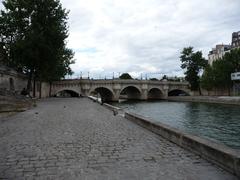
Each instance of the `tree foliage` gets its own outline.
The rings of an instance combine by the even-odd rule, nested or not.
[[[124,74],[120,74],[122,75],[118,77],[121,79],[133,79],[130,74],[126,73],[122,73]]]
[[[212,67],[209,65],[208,64],[204,70],[203,74],[201,78],[201,87],[205,88],[207,90],[212,90],[213,88],[214,79],[214,75]]]
[[[211,90],[215,88],[221,89],[222,88],[230,88],[232,85],[231,77],[231,73],[240,71],[240,49],[234,49],[227,53],[225,54],[223,58],[213,62],[212,66],[208,66],[204,71],[203,75],[201,79],[201,86],[206,89],[209,90]]]
[[[187,47],[186,49],[185,47],[181,53],[180,59],[182,63],[181,66],[181,68],[186,70],[185,73],[186,77],[184,78],[190,83],[191,89],[192,90],[200,90],[200,77],[199,75],[202,69],[206,66],[207,62],[202,56],[202,52],[200,51],[195,52],[193,51],[193,47]]]
[[[151,78],[148,80],[154,81],[158,81],[158,79],[156,78]]]
[[[33,75],[42,81],[50,81],[59,79],[67,74],[71,74],[70,64],[74,63],[72,50],[66,47],[66,39],[68,36],[68,27],[67,23],[68,11],[62,7],[59,0],[3,0],[3,4],[5,8],[0,14],[0,49],[3,53],[4,58],[7,65],[17,68],[29,75],[30,81]]]
[[[162,79],[160,80],[168,80],[168,79],[167,75],[163,75]]]

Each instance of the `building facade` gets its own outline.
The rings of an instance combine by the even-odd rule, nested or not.
[[[240,48],[240,31],[236,32],[233,32],[232,35],[232,48]]]
[[[220,45],[216,45],[216,47],[211,50],[208,55],[208,62],[211,66],[213,62],[217,60],[222,58],[225,54],[225,53],[230,51],[231,49],[231,45],[230,45],[218,44]]]

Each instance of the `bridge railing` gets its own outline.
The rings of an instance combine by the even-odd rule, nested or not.
[[[189,83],[188,82],[184,82],[168,81],[159,81],[147,80],[129,79],[126,80],[122,79],[88,79],[63,79],[65,80],[57,81],[53,82],[53,84],[57,84],[74,83],[87,83],[92,84],[90,83],[103,84],[110,83],[127,84],[158,84],[179,85],[189,85]]]

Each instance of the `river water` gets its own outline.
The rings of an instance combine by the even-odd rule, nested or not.
[[[185,102],[179,102],[157,101],[124,101],[126,102],[114,103],[112,104],[131,112],[145,116],[160,122],[164,123],[188,133],[207,138],[217,142],[219,142],[236,149],[240,149],[240,106],[218,104]]]

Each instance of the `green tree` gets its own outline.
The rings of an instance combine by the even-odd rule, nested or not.
[[[213,62],[212,70],[213,72],[213,84],[215,88],[230,88],[231,84],[232,84],[231,79],[231,74],[233,71],[233,67],[231,62],[224,60],[226,59],[221,59],[223,60],[220,60]]]
[[[195,52],[193,51],[193,47],[187,47],[186,49],[185,47],[181,53],[180,59],[182,63],[181,66],[182,69],[186,69],[185,74],[186,75],[185,79],[190,83],[191,89],[192,90],[199,90],[200,95],[201,94],[200,87],[200,73],[203,68],[207,65],[207,61],[202,57],[202,52],[200,51]]]
[[[168,80],[168,79],[167,75],[164,75],[161,80]]]
[[[232,87],[231,74],[231,73],[240,71],[240,49],[234,49],[224,55],[224,57],[213,62],[212,66],[207,66],[204,71],[203,75],[201,79],[201,86],[206,89],[208,90],[212,90],[213,88],[218,89],[228,88],[230,94],[230,88]]]
[[[207,90],[212,90],[214,87],[214,73],[212,67],[209,65],[208,64],[204,70],[203,74],[201,78],[201,87],[202,87]]]
[[[118,77],[121,79],[133,79],[130,74],[126,73],[122,73],[124,74],[120,74],[122,75]]]
[[[66,39],[68,36],[68,28],[67,21],[68,11],[62,7],[59,0],[3,0],[3,4],[6,9],[1,11],[0,18],[0,33],[1,37],[0,41],[2,50],[4,48],[7,59],[7,64],[21,70],[29,76],[28,87],[29,91],[31,82],[33,76],[41,81],[52,81],[63,77],[67,74],[71,74],[70,64],[74,63],[73,58],[73,52],[66,47]]]
[[[151,78],[148,80],[154,81],[158,81],[158,79],[156,78]]]
[[[230,63],[233,69],[230,70],[233,72],[239,72],[240,70],[240,48],[236,48],[234,49],[233,49],[229,52],[225,54],[223,58],[225,61]]]

